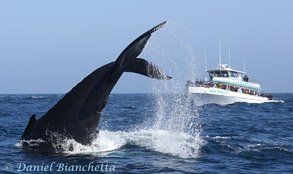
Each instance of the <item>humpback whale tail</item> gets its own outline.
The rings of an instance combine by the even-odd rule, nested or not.
[[[35,115],[32,116],[21,138],[23,140],[34,140],[41,139],[50,147],[58,141],[58,138],[52,137],[56,134],[71,138],[84,145],[91,144],[93,140],[97,137],[97,128],[99,124],[102,111],[106,104],[111,91],[123,73],[124,72],[132,72],[153,78],[160,79],[172,79],[168,76],[158,66],[143,59],[136,57],[141,53],[152,33],[156,31],[163,26],[167,22],[163,22],[143,34],[126,47],[116,60],[116,61],[107,64],[95,70],[74,87],[52,108],[43,116],[39,119],[36,119]]]
[[[127,72],[132,72],[136,73],[153,78],[162,79],[171,79],[171,77],[166,75],[158,66],[141,58],[137,58],[137,56],[141,53],[145,46],[152,33],[156,31],[162,27],[168,22],[166,21],[165,21],[149,30],[140,36],[130,44],[125,49],[119,56],[116,60],[113,66],[111,71],[112,75],[110,77],[114,76],[118,74],[122,71]]]

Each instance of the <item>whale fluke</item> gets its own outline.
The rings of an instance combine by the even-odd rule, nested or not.
[[[89,145],[97,136],[97,130],[100,120],[101,113],[107,102],[111,91],[123,73],[124,72],[131,72],[140,74],[145,76],[162,80],[167,80],[172,78],[166,75],[162,69],[156,65],[145,60],[137,57],[143,50],[152,33],[164,26],[166,22],[160,24],[149,30],[140,36],[124,49],[115,62],[109,63],[95,70],[74,87],[52,108],[44,115],[40,119],[36,119],[35,115],[32,116],[20,140],[36,140],[41,139],[47,150],[54,146],[59,140],[60,137],[53,137],[57,135],[67,138],[71,138],[84,145]]]

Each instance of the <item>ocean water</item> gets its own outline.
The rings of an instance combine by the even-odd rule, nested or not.
[[[63,142],[64,153],[46,154],[24,150],[21,145],[20,138],[26,126],[31,115],[35,113],[39,118],[52,107],[63,95],[55,94],[11,95],[0,95],[0,173],[42,173],[46,171],[50,173],[109,173],[293,173],[293,94],[274,94],[275,97],[283,99],[285,103],[273,103],[255,104],[239,103],[223,106],[213,104],[200,107],[195,107],[188,96],[177,94],[156,94],[112,94],[106,107],[103,112],[100,127],[99,125],[100,135],[91,146],[84,146],[70,139]],[[72,146],[73,150],[68,147]]]

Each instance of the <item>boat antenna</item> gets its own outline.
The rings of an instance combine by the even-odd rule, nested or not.
[[[230,50],[230,46],[229,48],[229,68],[231,68],[231,61]]]
[[[218,69],[221,69],[221,38],[219,41],[219,62]]]
[[[205,50],[205,70],[207,73],[207,66],[206,53],[206,48]]]
[[[246,72],[245,67],[245,59],[243,55],[243,66],[244,72]]]

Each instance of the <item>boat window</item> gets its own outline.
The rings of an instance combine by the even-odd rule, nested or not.
[[[232,78],[233,77],[238,78],[238,73],[236,72],[230,72]]]
[[[226,71],[215,71],[216,77],[229,77],[228,74],[228,72]]]
[[[213,71],[208,74],[212,75],[214,77],[229,77],[228,72],[226,71]]]
[[[214,74],[215,77],[220,77],[220,72],[219,71],[215,71]]]
[[[229,77],[228,72],[226,71],[222,71],[221,73],[222,77]]]

